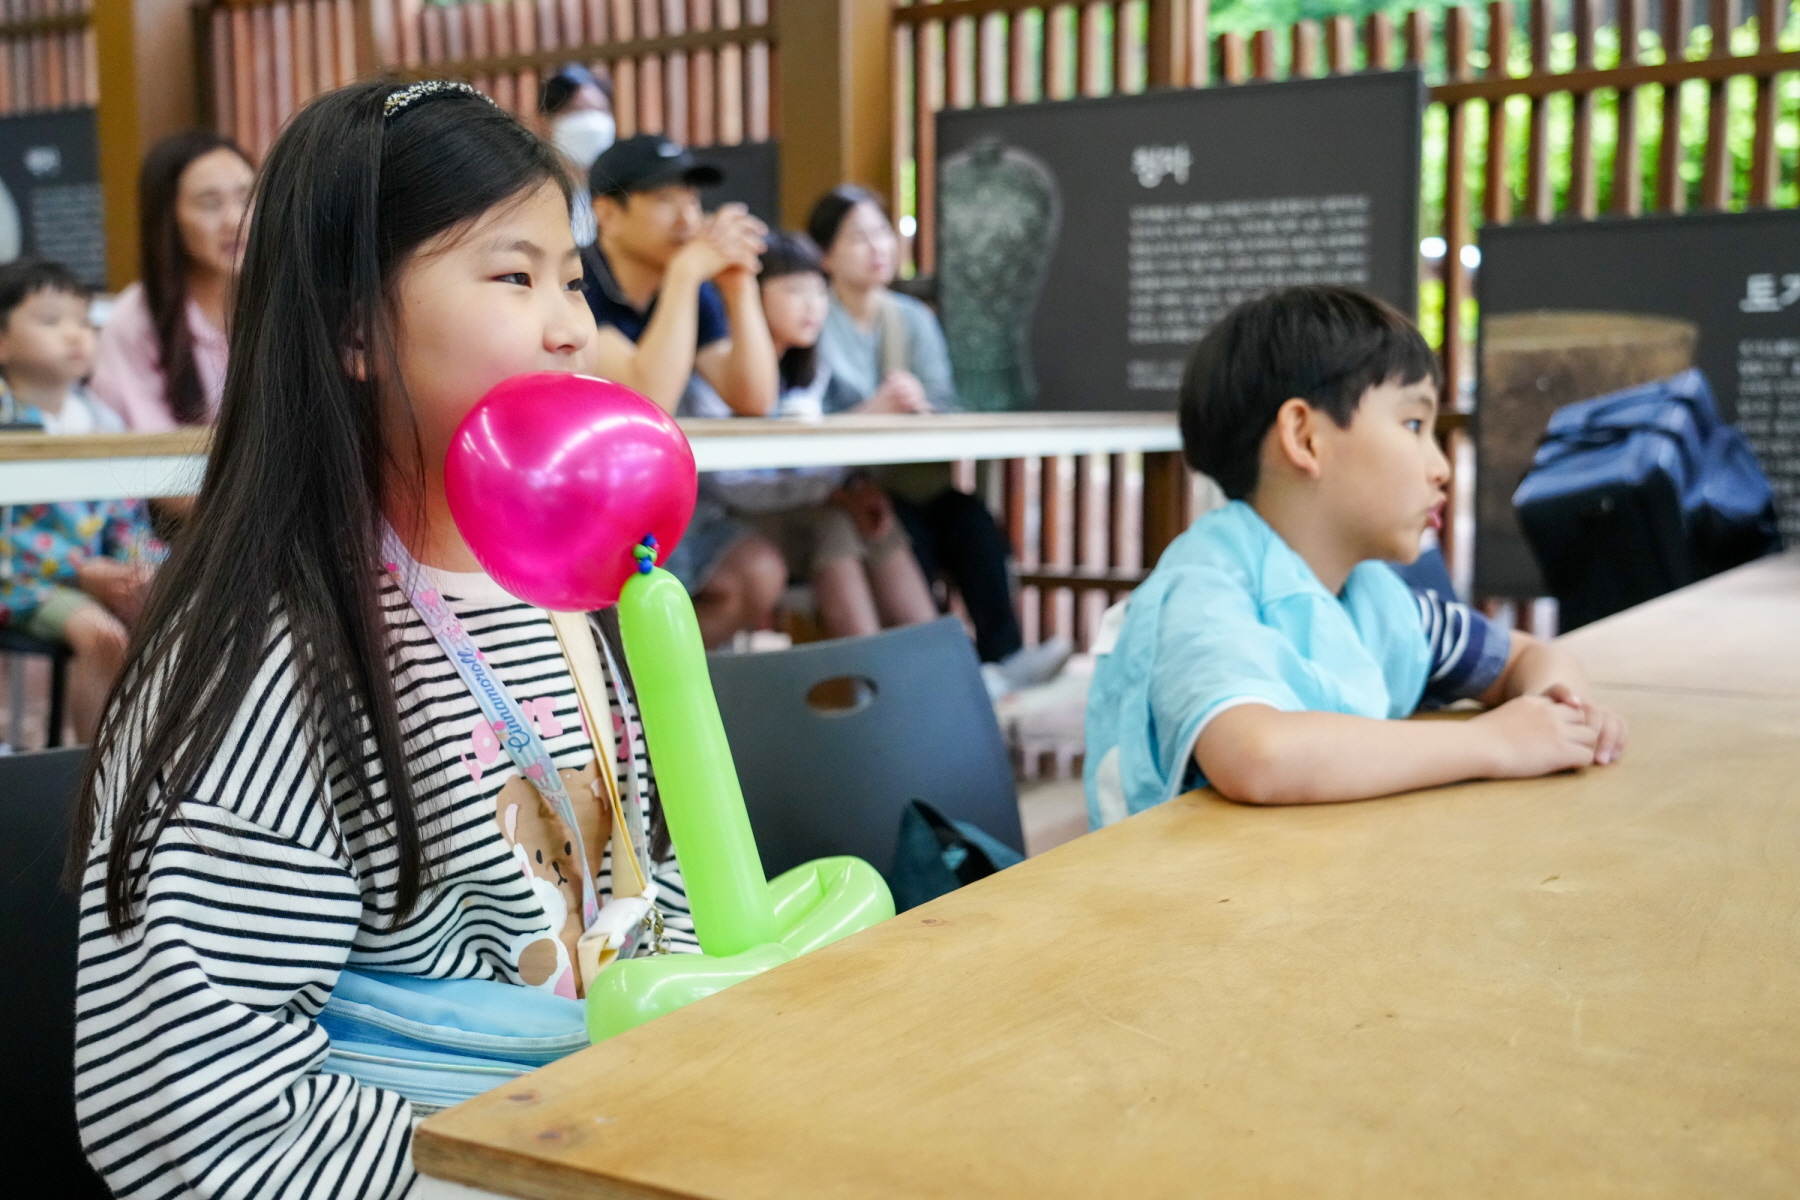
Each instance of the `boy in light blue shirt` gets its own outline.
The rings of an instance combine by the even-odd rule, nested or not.
[[[1433,436],[1440,380],[1435,358],[1412,323],[1383,303],[1348,288],[1300,287],[1272,294],[1234,309],[1198,345],[1182,382],[1181,423],[1186,458],[1232,498],[1176,539],[1126,605],[1116,640],[1098,659],[1087,711],[1087,789],[1091,823],[1098,828],[1206,783],[1230,799],[1260,805],[1361,799],[1474,778],[1525,777],[1615,761],[1627,739],[1623,719],[1595,701],[1580,665],[1562,648],[1492,624],[1475,611],[1433,592],[1413,592],[1387,563],[1416,560],[1425,530],[1439,525],[1451,471]],[[1492,710],[1467,721],[1400,722],[1423,705],[1476,698]]]

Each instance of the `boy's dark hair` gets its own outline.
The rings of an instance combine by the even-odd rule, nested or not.
[[[779,231],[769,234],[760,262],[758,281],[764,283],[785,276],[809,273],[825,276],[822,254],[812,238],[800,232]],[[805,347],[791,347],[782,354],[778,365],[782,387],[806,387],[812,384],[817,374],[817,344]]]
[[[1255,489],[1259,474],[1261,446],[1283,402],[1296,397],[1329,414],[1340,427],[1348,427],[1366,390],[1392,380],[1406,386],[1426,378],[1441,383],[1439,363],[1415,325],[1389,304],[1357,290],[1335,286],[1301,286],[1272,293],[1237,306],[1208,332],[1191,355],[1180,389],[1179,410],[1185,457],[1192,468],[1213,478],[1230,499],[1244,499]]]
[[[0,267],[0,329],[4,329],[14,311],[34,294],[45,290],[68,293],[85,299],[91,296],[93,289],[78,278],[67,266],[57,261],[39,258],[23,258]]]

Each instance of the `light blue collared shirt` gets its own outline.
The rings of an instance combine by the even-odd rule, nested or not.
[[[1414,593],[1385,562],[1367,561],[1353,569],[1340,596],[1330,594],[1304,560],[1245,502],[1235,501],[1202,517],[1167,548],[1153,573],[1130,597],[1116,644],[1098,659],[1087,706],[1085,779],[1091,825],[1097,828],[1165,801],[1197,781],[1187,768],[1201,730],[1217,714],[1242,703],[1262,703],[1283,711],[1324,711],[1374,718],[1406,717],[1418,708],[1430,674],[1432,653]]]

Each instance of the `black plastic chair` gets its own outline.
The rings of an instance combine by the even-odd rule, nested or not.
[[[59,641],[45,641],[15,629],[0,627],[0,652],[15,654],[34,654],[49,657],[51,669],[51,690],[46,737],[46,746],[53,749],[62,745],[67,688],[67,666],[73,652],[68,645]],[[12,731],[10,736],[13,749],[17,751],[22,718],[20,689],[15,687],[12,697]]]
[[[968,821],[1023,853],[1016,787],[1001,733],[971,645],[958,620],[947,618],[867,637],[813,643],[774,653],[713,656],[710,672],[765,870],[771,877],[802,862],[829,855],[855,854],[887,874],[891,868],[903,809],[911,798],[925,799],[950,819]]]
[[[74,1114],[73,1045],[78,906],[75,898],[62,890],[59,883],[85,747],[0,756],[0,964],[0,1028],[8,1039],[7,1116],[1,1123],[0,1159],[19,1177],[40,1180],[30,1191],[62,1200],[103,1200],[111,1194],[83,1158]]]

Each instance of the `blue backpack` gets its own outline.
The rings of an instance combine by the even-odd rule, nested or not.
[[[1704,375],[1693,368],[1669,378],[1565,406],[1554,413],[1531,468],[1512,500],[1550,591],[1559,600],[1562,629],[1571,629],[1777,549],[1780,545],[1772,491],[1744,434],[1720,418]]]

